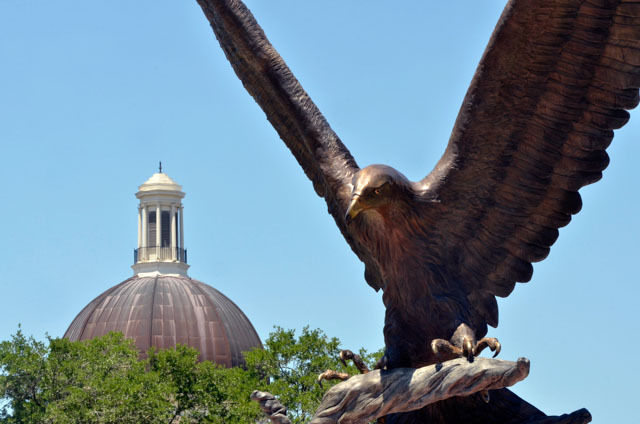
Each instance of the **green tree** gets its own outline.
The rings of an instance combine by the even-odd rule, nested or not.
[[[130,422],[145,423],[168,422],[169,413],[172,403],[170,398],[166,395],[169,389],[166,384],[157,374],[146,372],[145,362],[139,360],[138,353],[131,341],[124,339],[121,333],[112,333],[85,343],[79,342],[71,342],[66,339],[49,339],[49,354],[47,358],[47,371],[40,391],[47,396],[46,411],[43,422],[60,423],[101,423]]]
[[[234,368],[228,369],[208,361],[198,362],[198,353],[195,349],[179,344],[175,349],[167,349],[159,351],[149,350],[150,372],[157,374],[161,381],[169,385],[169,391],[173,404],[170,423],[242,423],[255,422],[261,417],[261,413],[257,405],[249,399],[250,392],[258,385],[258,381],[250,377],[249,373],[240,368]]]
[[[64,339],[48,338],[48,344],[25,337],[20,329],[10,340],[0,343],[0,399],[5,400],[0,415],[0,423],[131,423],[244,423],[254,421],[260,416],[259,408],[249,400],[248,375],[244,370],[226,370],[209,362],[197,363],[198,352],[194,349],[183,346],[158,352],[150,351],[148,360],[141,360],[132,342],[124,339],[121,333],[113,333],[85,342],[74,342]],[[245,387],[241,393],[236,387]]]
[[[339,359],[340,341],[334,337],[329,337],[321,330],[304,327],[300,336],[296,338],[294,330],[286,330],[275,326],[275,331],[270,334],[264,345],[264,349],[255,349],[246,353],[247,371],[251,378],[263,382],[259,389],[272,393],[288,408],[290,417],[294,423],[305,423],[312,417],[326,391],[339,381],[323,383],[322,387],[316,383],[318,375],[328,369],[348,373],[353,375],[359,372],[351,364],[345,368]],[[364,349],[360,349],[359,354],[371,369],[381,353],[368,354]]]
[[[167,391],[166,384],[155,374],[146,372],[144,363],[138,359],[138,354],[131,341],[125,340],[120,333],[113,333],[86,343],[50,338],[48,346],[41,342],[25,337],[19,329],[11,340],[0,343],[0,392],[6,401],[0,413],[0,419],[7,423],[111,423],[119,422],[142,423],[166,422],[171,401],[165,395]]]
[[[46,402],[41,391],[42,384],[46,370],[46,359],[47,349],[44,343],[36,341],[32,337],[27,339],[19,328],[11,340],[0,343],[0,365],[3,372],[0,375],[0,390],[5,401],[0,412],[0,418],[5,419],[7,423],[18,422],[36,422],[43,416],[46,406]],[[10,415],[13,420],[6,420]]]
[[[0,343],[0,423],[96,423],[154,423],[177,424],[198,423],[235,424],[257,422],[263,418],[258,406],[248,398],[254,389],[270,391],[289,409],[292,420],[296,423],[307,422],[315,411],[323,395],[334,382],[326,382],[323,388],[316,383],[317,375],[328,369],[356,374],[357,370],[351,366],[345,368],[339,361],[339,341],[324,334],[321,330],[305,327],[297,338],[294,331],[276,327],[265,342],[264,348],[245,353],[246,368],[224,368],[207,361],[198,362],[198,351],[180,344],[174,349],[148,352],[147,359],[141,359],[132,342],[123,338],[122,333],[112,333],[90,341],[78,342],[48,337],[46,343],[25,337],[20,328],[11,339]],[[360,355],[371,364],[380,355],[369,355],[361,349]]]

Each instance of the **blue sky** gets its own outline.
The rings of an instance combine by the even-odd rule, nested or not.
[[[0,339],[7,339],[21,322],[26,334],[61,336],[76,314],[95,296],[131,275],[132,252],[137,240],[136,188],[157,170],[157,161],[185,190],[185,240],[189,253],[190,275],[221,290],[245,311],[264,340],[275,324],[286,328],[317,327],[341,339],[346,348],[381,348],[384,311],[380,296],[364,283],[362,266],[343,239],[304,174],[233,73],[196,2],[152,1],[71,1],[43,2],[7,0],[0,2],[0,136],[2,150],[0,222],[4,224],[0,255]],[[428,173],[444,151],[459,105],[505,1],[409,2],[395,9],[380,1],[342,1],[248,0],[248,4],[274,44],[361,166],[373,163],[388,163],[415,181]],[[551,415],[588,407],[598,422],[619,422],[630,415],[640,368],[634,356],[640,344],[634,331],[638,323],[639,200],[637,195],[640,119],[634,112],[630,123],[618,132],[609,151],[612,161],[602,181],[581,191],[585,208],[561,234],[548,259],[536,265],[532,283],[519,285],[509,298],[500,300],[500,326],[489,334],[501,338],[504,360],[525,356],[531,360],[531,375],[513,390]]]

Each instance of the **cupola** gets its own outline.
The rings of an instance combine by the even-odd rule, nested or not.
[[[134,252],[134,263],[132,267],[135,275],[143,277],[159,274],[187,276],[187,252],[184,246],[183,209],[182,200],[185,195],[181,186],[162,171],[162,166],[160,162],[159,171],[154,174],[145,182],[139,186],[136,196],[140,201],[138,209],[138,245]]]

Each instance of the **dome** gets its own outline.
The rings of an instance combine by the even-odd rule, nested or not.
[[[132,267],[134,276],[107,290],[88,304],[75,318],[63,336],[73,341],[87,340],[104,335],[112,331],[122,332],[126,338],[132,339],[142,356],[152,347],[159,349],[172,348],[179,343],[195,348],[200,352],[199,360],[208,360],[227,367],[240,366],[244,364],[243,352],[262,345],[254,328],[243,312],[228,298],[212,287],[188,276],[187,251],[184,242],[183,208],[182,200],[185,195],[181,186],[163,172],[160,162],[159,172],[155,173],[140,186],[136,196],[140,201],[138,208],[138,238]]]
[[[193,347],[200,352],[200,360],[208,360],[227,367],[244,365],[243,352],[262,345],[253,326],[243,312],[229,299],[211,286],[185,276],[159,274],[154,276],[134,276],[109,289],[90,302],[77,316],[66,331],[64,337],[73,341],[86,340],[104,335],[111,331],[121,331],[126,338],[133,339],[140,352],[146,352],[151,346],[161,349],[174,347],[178,343]]]
[[[152,175],[149,179],[139,186],[139,191],[142,192],[160,190],[172,191],[176,191],[180,192],[183,188],[165,173],[157,172]]]

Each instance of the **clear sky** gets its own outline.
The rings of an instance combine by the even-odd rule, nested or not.
[[[9,337],[21,322],[26,334],[61,336],[77,313],[94,297],[132,274],[133,249],[137,241],[137,187],[155,172],[160,159],[167,174],[184,186],[185,240],[191,266],[190,275],[221,290],[244,310],[264,340],[274,325],[297,329],[307,324],[340,338],[345,348],[382,348],[383,307],[380,296],[364,283],[363,267],[340,235],[324,203],[232,71],[196,1],[39,1],[5,0],[0,2],[0,113],[2,242],[0,246],[0,341]],[[464,93],[505,1],[406,2],[400,7],[381,1],[246,0],[268,36],[360,164],[388,163],[415,181],[428,173],[444,150]],[[548,414],[561,414],[586,406],[598,422],[623,422],[635,407],[640,366],[638,362],[638,272],[640,227],[637,166],[639,155],[640,116],[635,111],[629,124],[617,133],[609,153],[612,161],[602,181],[583,190],[584,209],[562,233],[547,260],[536,265],[532,283],[519,285],[509,298],[500,300],[500,326],[489,334],[501,338],[504,359],[530,358],[531,374],[513,390]]]

